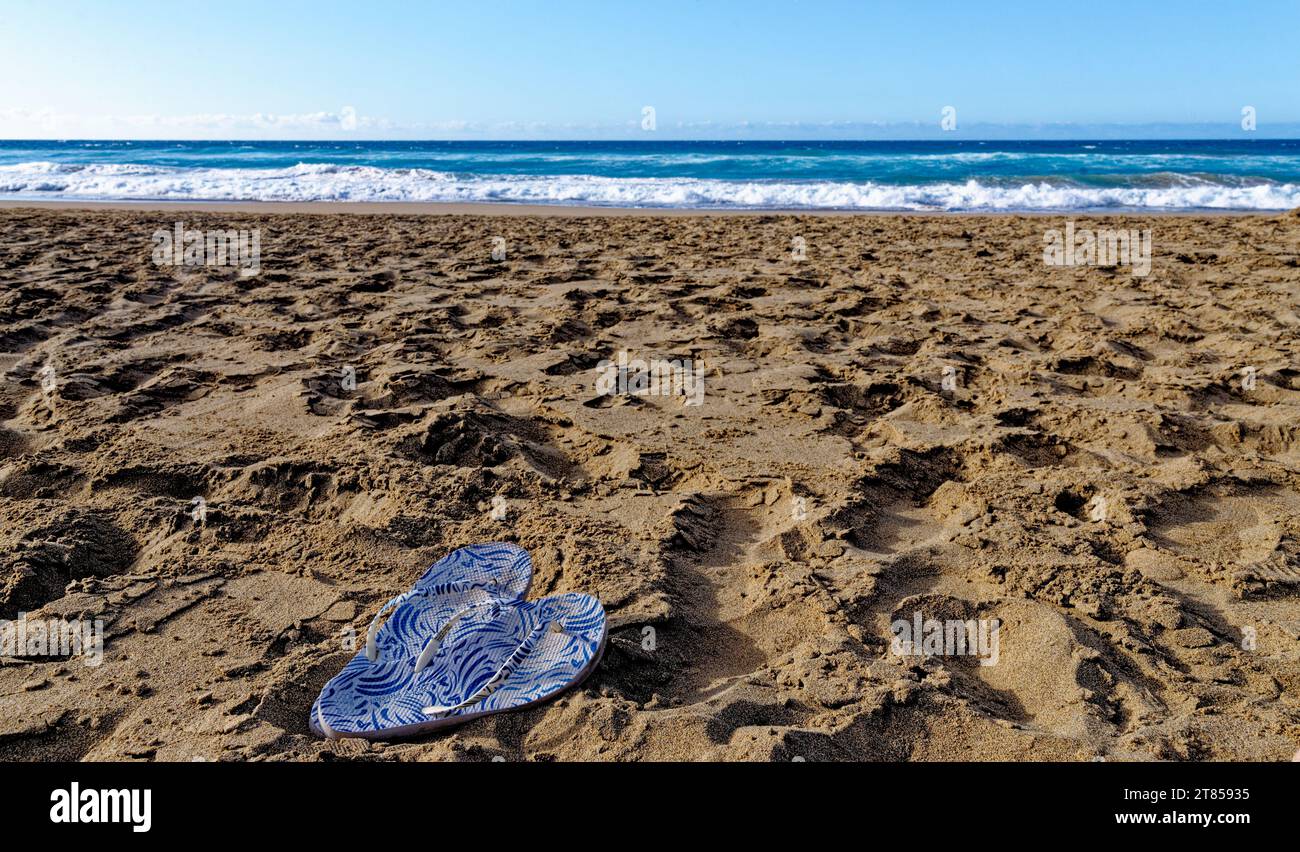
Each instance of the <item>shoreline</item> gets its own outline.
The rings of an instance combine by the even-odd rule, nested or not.
[[[1202,209],[1177,210],[1049,211],[978,211],[811,209],[789,208],[737,209],[649,207],[645,208],[522,204],[508,202],[382,202],[336,201],[285,202],[271,201],[120,201],[56,200],[18,201],[0,200],[0,210],[28,209],[37,210],[119,210],[143,212],[181,211],[295,215],[306,214],[404,215],[590,218],[609,217],[647,217],[860,216],[889,218],[902,217],[978,217],[985,218],[1046,217],[1097,218],[1121,216],[1186,218],[1191,217],[1280,217],[1296,212],[1284,210],[1224,210]]]

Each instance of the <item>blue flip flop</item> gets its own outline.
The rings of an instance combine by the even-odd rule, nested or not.
[[[469,546],[455,551],[437,562],[422,574],[411,589],[387,601],[372,620],[367,632],[365,645],[350,664],[362,662],[372,666],[387,660],[408,660],[418,656],[430,635],[439,631],[455,616],[500,602],[512,603],[523,599],[531,585],[533,567],[527,550],[505,542]],[[325,736],[326,732],[320,725],[319,697],[310,710],[310,728],[316,733]]]
[[[594,669],[606,648],[607,628],[604,610],[598,599],[585,594],[569,593],[531,602],[494,601],[466,607],[426,634],[422,647],[407,658],[391,656],[372,663],[359,655],[322,689],[312,727],[326,737],[357,737],[386,740],[430,732],[492,713],[525,708],[547,700],[582,682]]]

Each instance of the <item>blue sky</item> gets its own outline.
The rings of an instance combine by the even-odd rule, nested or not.
[[[1300,2],[997,2],[715,2],[684,0],[573,2],[277,2],[61,2],[57,0],[0,0],[0,138],[643,138],[642,108],[653,105],[659,138],[920,138],[938,135],[941,109],[955,106],[959,134],[970,137],[1238,135],[1242,107],[1255,107],[1259,136],[1300,136]]]

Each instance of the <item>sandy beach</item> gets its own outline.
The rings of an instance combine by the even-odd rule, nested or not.
[[[1044,231],[1067,227],[1064,216],[575,215],[575,210],[449,211],[431,217],[392,207],[349,216],[320,209],[2,206],[0,218],[0,619],[102,621],[102,665],[76,658],[0,658],[0,759],[171,760],[1290,760],[1300,739],[1300,215],[1071,216],[1074,228],[1150,230],[1150,269],[1044,264]],[[313,738],[306,717],[316,692],[349,658],[377,608],[454,547],[515,540],[534,554],[533,597],[576,590],[599,596],[611,619],[608,653],[588,682],[549,705],[473,721],[448,733],[390,745]],[[158,265],[155,234],[184,229],[258,231],[258,267]],[[899,654],[895,624],[934,621],[997,625],[996,646],[977,654]],[[681,364],[700,395],[600,393],[601,364],[623,358]]]

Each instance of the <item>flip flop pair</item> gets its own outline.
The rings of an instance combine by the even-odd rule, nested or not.
[[[423,734],[489,714],[529,707],[550,699],[587,678],[603,654],[607,632],[603,606],[591,595],[568,593],[536,601],[523,601],[531,584],[532,562],[526,551],[513,544],[484,544],[462,548],[436,563],[419,578],[412,589],[388,601],[371,621],[364,648],[325,686],[311,709],[310,726],[314,733],[330,738],[347,737],[386,739]]]

